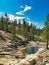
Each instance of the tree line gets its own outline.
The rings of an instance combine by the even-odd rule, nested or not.
[[[34,40],[42,41],[40,40],[47,42],[46,48],[48,48],[49,38],[49,14],[47,15],[46,20],[44,23],[45,23],[43,28],[42,29],[38,28],[33,24],[31,22],[30,26],[29,23],[24,19],[23,18],[23,23],[21,25],[21,21],[20,19],[18,24],[17,25],[17,20],[15,20],[11,22],[8,17],[7,13],[6,12],[4,17],[3,15],[0,19],[0,29],[6,31],[6,32],[10,32],[12,34],[11,38],[13,39],[11,40],[16,40],[16,34],[19,34],[26,38],[28,40],[32,40],[36,41]]]
[[[15,20],[11,22],[8,17],[7,13],[6,12],[4,17],[3,15],[0,19],[0,29],[6,31],[6,32],[10,32],[13,36],[14,37],[17,35],[15,34],[20,34],[26,38],[28,40],[35,40],[34,34],[35,36],[37,31],[36,30],[36,26],[31,23],[29,26],[29,22],[28,24],[24,18],[23,20],[23,24],[21,24],[21,20],[20,19],[18,24],[17,25],[17,20]],[[13,39],[14,39],[14,38],[13,37]]]

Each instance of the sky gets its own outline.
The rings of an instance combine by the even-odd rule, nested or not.
[[[26,21],[30,23],[31,22],[37,26],[38,28],[42,28],[44,26],[44,22],[46,19],[46,17],[49,12],[49,0],[0,0],[0,15],[1,17],[4,13],[5,12],[9,14],[10,19],[14,20],[12,19],[16,18],[15,19],[19,18],[17,19],[21,18],[20,19],[26,18],[24,19],[28,20]]]

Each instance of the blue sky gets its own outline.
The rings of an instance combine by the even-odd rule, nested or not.
[[[7,13],[12,15],[16,17],[16,16],[19,17],[17,16],[22,17],[23,17],[27,19],[28,23],[30,21],[36,25],[38,27],[42,28],[47,15],[49,12],[49,0],[0,0],[0,16],[4,14],[4,12],[8,12]]]

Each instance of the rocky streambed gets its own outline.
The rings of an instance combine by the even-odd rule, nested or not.
[[[3,43],[6,45],[2,45],[2,48],[0,50],[0,65],[49,65],[49,50],[45,49],[45,46],[44,48],[39,46],[37,43],[37,46],[36,44],[34,48],[32,45],[34,44],[29,44],[25,45],[27,44],[23,42],[22,44],[18,43],[19,44],[13,43],[11,43],[7,42],[7,44]],[[32,41],[32,43],[33,43],[33,42]],[[23,44],[24,44],[24,45],[23,46]],[[34,51],[34,52],[33,53],[33,51]]]
[[[46,50],[45,48],[41,48],[34,54],[33,54],[28,55],[23,59],[16,61],[18,62],[14,61],[16,62],[11,62],[10,65],[49,65],[49,50]]]

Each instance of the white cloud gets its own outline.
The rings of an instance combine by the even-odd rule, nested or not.
[[[24,6],[20,6],[20,8],[24,8]]]
[[[24,15],[23,12],[24,11],[20,11],[15,13],[18,15]]]
[[[17,22],[19,19],[24,19],[26,17],[17,16],[11,15],[13,14],[8,14],[9,21],[10,20],[14,21],[16,18]]]
[[[9,20],[10,20],[14,21],[14,17],[15,19],[14,15],[10,14],[8,14]]]
[[[25,8],[24,6],[20,6],[20,8],[23,8],[23,10],[15,13],[18,15],[24,15],[25,12],[31,9],[31,6],[25,5]]]
[[[25,17],[16,16],[15,19],[24,19]]]
[[[11,20],[12,21],[17,20],[17,23],[19,23],[19,18],[21,22],[21,25],[23,23],[23,19],[26,19],[30,26],[31,23],[29,18],[27,17],[19,16],[15,16],[11,14],[7,14],[7,15],[10,21]],[[3,14],[1,11],[0,14]],[[5,16],[2,17],[7,18]]]
[[[25,12],[31,9],[31,6],[27,6],[27,4],[23,11]]]
[[[16,16],[15,18],[17,21],[18,24],[19,22],[19,18],[22,25],[23,21],[23,20],[25,17]]]

